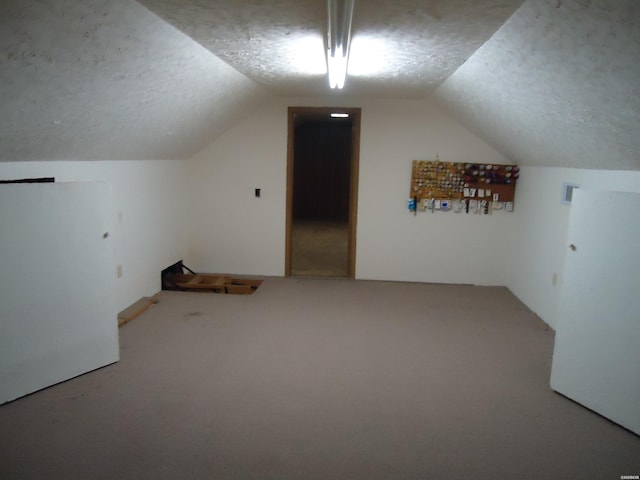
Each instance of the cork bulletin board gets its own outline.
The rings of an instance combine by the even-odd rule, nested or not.
[[[487,213],[491,210],[503,210],[512,211],[515,192],[515,187],[519,174],[519,167],[514,165],[502,165],[471,163],[462,163],[442,162],[438,158],[434,161],[413,160],[412,167],[409,207],[411,211],[446,210],[452,209],[457,212],[461,211]]]

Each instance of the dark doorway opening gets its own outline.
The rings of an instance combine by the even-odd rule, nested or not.
[[[294,153],[294,188],[293,221],[323,221],[348,224],[352,121],[348,118],[337,120],[309,119],[299,116],[296,123]]]
[[[359,137],[359,109],[321,108],[301,108],[291,107],[289,114],[289,148],[286,275],[353,277],[355,268],[355,233]],[[330,113],[340,113],[347,116],[333,118]]]

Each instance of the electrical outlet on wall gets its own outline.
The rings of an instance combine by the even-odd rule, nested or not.
[[[122,276],[122,265],[120,264],[118,264],[116,268],[117,278],[121,278]]]
[[[552,280],[552,285],[555,286],[557,285],[558,275],[557,273],[553,273]]]

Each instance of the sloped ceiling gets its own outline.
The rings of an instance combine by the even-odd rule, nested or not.
[[[259,85],[241,74],[207,50],[134,1],[74,0],[3,0],[0,5],[0,161],[64,160],[177,159],[190,157],[201,149],[235,119],[254,108],[268,93]]]
[[[325,0],[109,0],[5,0],[0,3],[0,161],[79,159],[173,159],[190,157],[269,96],[334,95],[338,103],[341,96],[435,99],[462,123],[519,164],[640,170],[640,81],[640,3],[636,0],[493,0],[356,0],[350,73],[344,92],[329,92],[324,68]]]
[[[507,156],[522,164],[607,169],[640,170],[640,2],[633,0],[590,1],[586,0],[530,0],[484,45],[460,68],[437,89],[435,96],[456,118]]]
[[[356,0],[353,17],[353,38],[350,57],[349,78],[341,95],[405,98],[422,98],[438,86],[471,56],[514,12],[524,0]],[[241,72],[280,95],[289,96],[316,96],[330,93],[326,76],[324,44],[326,32],[327,0],[245,0],[241,1],[217,0],[139,0],[146,6]]]

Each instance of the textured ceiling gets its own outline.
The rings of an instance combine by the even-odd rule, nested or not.
[[[134,1],[74,0],[3,0],[0,5],[0,161],[34,160],[68,160],[173,159],[188,158],[201,149],[235,119],[254,108],[267,94],[264,89],[232,68],[205,49]]]
[[[573,167],[640,170],[640,2],[636,0],[533,0],[529,0],[503,27],[437,90],[435,96],[460,121],[506,155],[522,164]]]
[[[356,0],[350,70],[344,91],[329,91],[325,70],[324,40],[326,19],[325,0],[141,0],[3,0],[0,4],[0,161],[189,158],[270,96],[325,96],[337,104],[342,96],[435,99],[458,120],[513,161],[519,164],[640,170],[640,0],[392,0]]]
[[[343,94],[392,97],[423,97],[441,83],[471,56],[513,14],[523,0],[360,0],[355,2],[349,75]],[[325,69],[324,37],[326,33],[326,0],[320,0],[140,0],[143,4],[194,39],[239,71],[280,95],[325,95],[329,90]],[[306,64],[311,59],[317,59],[315,73],[310,73]]]

